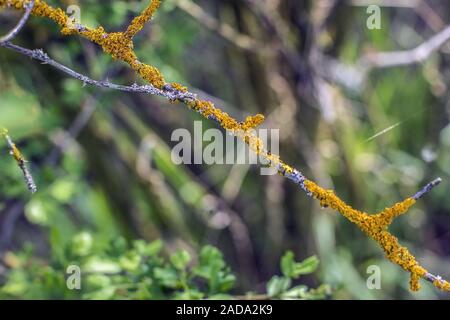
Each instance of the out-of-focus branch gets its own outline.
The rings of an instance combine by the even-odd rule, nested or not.
[[[293,37],[290,37],[291,32],[289,27],[279,13],[278,10],[279,3],[275,3],[271,4],[269,2],[257,0],[245,0],[249,7],[251,7],[256,14],[261,17],[264,21],[268,23],[275,33],[279,40],[285,48],[291,48],[292,44]]]
[[[417,6],[421,1],[417,0],[352,0],[351,3],[354,6],[361,6],[366,7],[372,5],[376,5],[386,7],[399,7],[412,8]]]
[[[96,109],[96,105],[99,97],[99,94],[87,96],[88,97],[81,107],[81,110],[78,114],[74,119],[67,131],[64,131],[61,136],[56,137],[52,139],[55,145],[44,162],[49,165],[56,165],[56,164],[60,157],[75,141],[78,136],[82,130],[87,124],[91,118],[93,114]]]
[[[426,1],[412,0],[352,0],[350,5],[361,7],[367,7],[371,5],[375,5],[383,7],[406,8],[412,9],[434,32],[437,32],[443,28],[445,24],[441,17],[437,13]],[[450,45],[445,46],[441,49],[447,52],[450,52]]]
[[[244,0],[247,4],[260,19],[266,23],[269,27],[266,32],[273,36],[276,42],[270,46],[279,51],[286,61],[291,65],[292,69],[300,73],[302,72],[304,62],[301,59],[298,55],[295,48],[296,46],[297,37],[293,35],[289,26],[281,16],[278,11],[279,1],[274,1]],[[270,47],[265,50],[272,50]]]
[[[219,21],[208,13],[201,7],[195,3],[189,0],[175,0],[175,5],[188,14],[201,24],[211,30],[218,33],[223,38],[241,49],[252,52],[260,52],[263,50],[263,46],[259,42],[247,35],[243,34],[236,30],[228,24]]]
[[[409,50],[386,52],[378,52],[374,53],[372,52],[365,55],[360,59],[359,64],[364,68],[381,68],[410,65],[421,62],[428,58],[431,54],[445,44],[450,38],[450,25],[420,45],[413,49]]]
[[[363,86],[368,75],[373,69],[406,66],[422,62],[428,58],[433,53],[450,41],[450,25],[449,25],[432,37],[415,48],[408,50],[403,50],[388,52],[371,52],[364,55],[354,64],[346,64],[336,59],[323,55],[318,58],[317,70],[321,77],[330,81],[335,82],[353,91],[359,92]]]

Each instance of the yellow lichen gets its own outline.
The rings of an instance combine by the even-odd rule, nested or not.
[[[432,283],[439,289],[445,291],[450,291],[450,283],[448,281],[442,280],[436,280]]]
[[[8,144],[10,148],[10,153],[16,161],[18,163],[22,163],[26,162],[22,154],[15,144],[16,143],[13,143],[8,134],[8,130],[6,128],[2,128],[0,131],[0,135],[4,137],[8,143]]]
[[[144,10],[142,14],[135,18],[125,32],[117,32],[107,33],[102,26],[94,29],[83,27],[77,28],[68,23],[70,19],[63,10],[59,8],[54,8],[41,0],[36,0],[31,14],[36,16],[49,18],[60,26],[62,34],[67,35],[80,35],[101,46],[104,51],[112,56],[113,59],[119,60],[128,63],[134,71],[141,75],[141,77],[156,87],[161,89],[165,84],[164,78],[159,70],[153,66],[138,62],[137,57],[133,50],[132,36],[136,34],[152,16],[160,4],[160,0],[153,0],[148,7]],[[0,0],[0,7],[7,7],[9,4],[17,9],[23,9],[25,0]]]
[[[413,291],[418,291],[420,288],[420,284],[419,279],[420,281],[420,276],[416,273],[411,273],[410,280],[410,289]]]
[[[188,92],[188,88],[178,83],[174,82],[172,84],[171,82],[171,87],[181,92]]]
[[[407,248],[400,245],[397,238],[387,231],[388,226],[390,225],[394,218],[406,212],[417,201],[412,198],[408,198],[401,202],[397,203],[393,206],[385,209],[378,214],[372,215],[356,210],[349,206],[334,194],[333,190],[326,190],[320,187],[310,180],[306,180],[305,185],[312,193],[314,197],[320,201],[321,206],[326,207],[328,206],[336,210],[349,220],[358,226],[361,230],[378,243],[383,250],[390,261],[400,266],[405,270],[411,273],[410,288],[415,291],[420,288],[419,279],[427,273],[427,270],[420,266],[414,257]],[[444,290],[447,288],[443,284],[440,288]]]
[[[241,129],[245,131],[250,130],[248,129],[253,129],[260,125],[264,120],[265,119],[263,115],[261,114],[257,114],[254,116],[248,116],[245,120],[243,124],[241,125]]]
[[[159,7],[162,1],[158,0],[153,0],[147,8],[138,16],[134,18],[130,24],[125,32],[125,35],[129,38],[131,38],[141,30],[142,30],[143,26],[151,19],[156,11]]]
[[[12,144],[11,149],[11,154],[18,163],[25,162],[25,161],[20,151],[15,144]]]
[[[8,134],[8,130],[4,128],[3,127],[0,131],[0,135],[4,137],[7,143],[10,150],[10,153],[13,157],[17,163],[20,169],[21,169],[28,187],[29,191],[33,193],[37,191],[37,188],[35,184],[32,176],[25,164],[27,162],[24,158],[20,151],[12,140],[10,136]]]

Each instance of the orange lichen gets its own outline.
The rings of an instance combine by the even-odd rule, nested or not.
[[[267,160],[267,154],[268,154],[264,147],[264,144],[261,138],[258,137],[254,131],[249,129],[245,130],[245,131],[240,128],[232,133],[236,136],[243,140],[255,154],[263,157]]]
[[[263,115],[261,114],[257,114],[253,116],[248,116],[245,120],[243,124],[241,125],[241,129],[245,131],[250,130],[248,129],[253,129],[260,125],[264,120],[265,119]]]
[[[419,281],[421,277],[416,273],[411,273],[410,282],[410,289],[413,291],[418,291],[420,288],[420,283]]]
[[[11,154],[18,163],[25,162],[25,161],[20,151],[15,144],[12,145]]]
[[[172,88],[181,92],[185,92],[184,93],[188,92],[188,88],[178,83],[174,82],[172,82],[171,85]]]
[[[135,35],[140,31],[141,31],[143,27],[153,16],[156,11],[159,7],[162,1],[158,0],[153,0],[147,8],[138,16],[134,18],[130,24],[125,32],[125,36],[129,38],[131,38]]]
[[[409,198],[386,209],[377,214],[371,215],[353,208],[336,196],[332,190],[325,190],[313,182],[302,178],[301,183],[310,194],[320,202],[321,207],[330,207],[340,213],[350,221],[355,224],[367,235],[376,241],[381,247],[390,261],[400,266],[411,274],[410,288],[417,291],[420,287],[418,279],[426,277],[428,271],[420,266],[413,255],[407,249],[398,243],[398,239],[387,230],[393,219],[404,213],[417,201],[413,198]],[[52,7],[41,0],[36,0],[32,13],[34,16],[46,17],[54,21],[62,28],[61,32],[66,35],[80,35],[101,46],[103,50],[115,59],[125,62],[144,79],[154,86],[161,89],[166,85],[163,75],[156,67],[139,62],[134,52],[132,39],[152,17],[160,4],[161,0],[153,0],[143,12],[132,20],[126,31],[122,32],[107,33],[101,26],[94,29],[79,26],[69,27],[69,18],[62,9]],[[267,151],[261,139],[256,136],[253,129],[263,122],[264,117],[259,114],[249,117],[241,124],[228,114],[215,107],[213,103],[205,100],[194,99],[185,101],[188,107],[202,114],[205,118],[216,120],[222,128],[228,130],[246,142],[252,150],[279,168],[279,172],[284,175],[292,175],[298,178],[299,172],[282,161],[278,156]],[[0,0],[0,7],[11,6],[17,9],[23,9],[25,0]],[[441,290],[450,291],[450,284],[446,281],[437,279],[432,283]],[[172,82],[171,87],[182,92],[187,92],[187,88]],[[17,160],[23,158],[17,148],[13,150],[13,155]]]
[[[370,215],[352,208],[335,195],[332,190],[326,190],[320,187],[310,180],[305,180],[305,185],[312,193],[313,197],[319,200],[322,207],[330,207],[336,210],[349,220],[358,226],[361,230],[378,243],[383,250],[390,261],[400,266],[405,270],[411,273],[410,286],[411,290],[415,291],[420,288],[419,279],[425,276],[427,270],[420,266],[415,257],[411,254],[407,248],[400,245],[397,238],[387,231],[388,226],[392,223],[393,219],[406,212],[411,206],[415,204],[416,200],[412,198],[408,198],[374,215]],[[445,290],[449,288],[442,284],[439,288]]]
[[[433,281],[434,286],[441,290],[446,291],[450,291],[450,283],[447,281],[443,280],[439,280],[435,279],[437,280]]]
[[[142,64],[139,68],[135,69],[141,76],[144,79],[150,83],[154,86],[158,88],[162,88],[165,84],[164,78],[159,70],[155,67],[150,65]]]
[[[212,118],[218,122],[223,129],[229,130],[233,132],[236,130],[240,129],[240,124],[233,118],[225,112],[220,109],[216,108],[212,102],[204,100],[196,99],[191,102],[187,105],[194,110],[202,114],[205,118],[210,119]]]
[[[16,161],[16,162],[21,163],[27,162],[26,161],[20,151],[15,144],[15,142],[14,144],[10,138],[9,139],[8,131],[6,128],[2,128],[0,131],[0,136],[3,136],[8,142],[8,144],[10,148],[10,153]]]
[[[8,146],[10,149],[10,153],[13,157],[17,163],[20,169],[21,169],[28,187],[29,191],[33,193],[37,191],[37,188],[34,182],[33,178],[31,174],[26,166],[26,162],[27,162],[20,151],[12,140],[10,136],[8,134],[8,130],[4,128],[3,127],[0,131],[0,136],[3,136],[7,142]]]
[[[37,16],[49,18],[58,24],[61,28],[62,35],[80,35],[101,46],[103,50],[115,59],[128,63],[134,71],[141,75],[141,77],[156,87],[161,89],[165,84],[165,80],[161,73],[156,67],[139,62],[136,55],[133,50],[133,43],[131,38],[135,35],[152,16],[160,4],[160,0],[153,0],[143,13],[134,19],[125,32],[119,32],[107,33],[102,26],[94,29],[79,26],[79,27],[69,24],[69,18],[63,10],[59,8],[55,8],[40,0],[36,0],[34,7],[31,14]],[[17,9],[23,9],[25,0],[0,0],[0,7],[12,6]]]

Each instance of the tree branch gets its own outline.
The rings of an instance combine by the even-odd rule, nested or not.
[[[175,5],[183,11],[188,14],[202,25],[211,30],[218,33],[221,37],[243,50],[249,51],[254,53],[261,52],[264,48],[259,42],[247,35],[239,32],[227,23],[222,23],[212,16],[197,4],[189,0],[175,0]]]
[[[371,68],[383,68],[409,65],[421,62],[425,60],[435,51],[442,47],[450,38],[450,24],[441,31],[420,45],[413,49],[409,50],[387,52],[369,53],[362,57],[359,63],[362,67]]]
[[[156,95],[164,97],[172,101],[179,100],[194,100],[197,95],[187,92],[182,92],[178,90],[174,90],[170,85],[166,85],[165,90],[158,89],[152,85],[140,85],[134,84],[130,86],[116,84],[108,81],[93,80],[89,77],[71,69],[68,67],[52,59],[41,49],[36,49],[32,50],[13,44],[9,41],[4,43],[0,43],[0,46],[10,49],[46,64],[50,65],[72,77],[81,81],[85,85],[87,84],[102,88],[106,88],[121,91],[139,93],[146,93],[152,95]]]
[[[364,85],[368,75],[373,69],[406,66],[422,62],[428,58],[434,52],[440,49],[450,40],[450,24],[442,30],[426,41],[415,48],[408,50],[403,50],[388,52],[374,52],[368,53],[359,58],[355,65],[347,64],[341,62],[335,59],[325,55],[319,55],[318,71],[321,76],[329,81],[335,82],[350,90],[359,92]]]
[[[12,40],[20,31],[24,26],[29,18],[30,15],[35,3],[35,0],[30,0],[29,4],[24,4],[25,10],[25,12],[15,27],[4,36],[0,38],[0,44]]]
[[[442,179],[438,177],[438,178],[434,180],[429,183],[422,189],[415,194],[412,198],[416,200],[421,198],[422,197],[427,193],[431,191],[435,186],[439,185],[442,181]]]
[[[0,131],[0,135],[4,137],[6,139],[8,146],[10,150],[10,154],[13,156],[22,172],[29,191],[34,194],[37,190],[37,188],[33,178],[26,165],[26,161],[22,155],[20,151],[14,143],[8,134],[8,132],[5,128]]]

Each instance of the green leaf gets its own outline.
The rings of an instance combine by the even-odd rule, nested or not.
[[[200,254],[200,265],[203,266],[208,266],[215,265],[221,268],[225,266],[225,262],[223,261],[223,257],[221,252],[216,248],[212,246],[207,245],[202,248]]]
[[[30,285],[29,280],[24,272],[17,270],[15,270],[10,273],[9,278],[6,284],[1,287],[0,288],[1,292],[4,293],[11,295],[21,297],[19,296],[23,296],[26,292]]]
[[[106,287],[110,285],[111,285],[111,277],[105,275],[99,274],[88,275],[86,283],[88,288],[91,289],[98,290]]]
[[[222,273],[219,274],[219,290],[220,292],[224,292],[228,291],[232,289],[236,280],[236,278],[233,274],[220,272]]]
[[[316,256],[312,256],[299,263],[295,263],[294,269],[293,272],[293,277],[296,278],[301,275],[309,274],[315,271],[317,268],[319,264],[319,260]]]
[[[282,257],[280,265],[281,265],[281,270],[284,276],[292,278],[297,278],[301,275],[309,274],[313,272],[317,269],[319,262],[318,258],[316,256],[312,256],[308,258],[301,262],[295,262],[294,255],[292,251],[287,251],[283,257]]]
[[[282,298],[287,299],[299,299],[304,298],[306,294],[308,291],[308,287],[304,285],[300,285],[292,288],[282,294]]]
[[[99,290],[91,292],[87,294],[83,295],[84,300],[85,299],[98,300],[105,300],[112,299],[116,290],[117,289],[111,286],[110,286]]]
[[[44,204],[39,198],[35,198],[37,199],[33,199],[26,205],[25,210],[25,215],[30,222],[44,226],[48,225],[49,221],[49,219],[46,206]]]
[[[93,243],[93,239],[91,234],[87,232],[81,232],[74,236],[72,240],[71,247],[73,253],[78,256],[85,256],[89,254],[92,248]]]
[[[178,275],[174,269],[168,268],[155,268],[154,271],[154,277],[160,281],[163,286],[171,288],[177,288],[179,284],[178,277]]]
[[[223,259],[223,255],[217,248],[208,245],[202,248],[200,252],[199,259],[199,265],[192,270],[193,274],[199,277],[206,279],[207,281],[209,292],[210,294],[214,294],[220,292],[226,292],[232,288],[236,280],[234,276],[229,271]]]
[[[179,270],[184,270],[187,266],[191,259],[190,254],[185,250],[178,250],[178,251],[171,255],[170,260],[174,267]]]
[[[141,262],[141,258],[134,250],[130,252],[120,258],[119,261],[120,266],[125,270],[130,271],[136,271],[139,267]]]
[[[271,297],[278,297],[284,292],[288,290],[291,284],[291,279],[286,277],[283,277],[275,276],[271,278],[267,284],[267,294]]]
[[[204,298],[204,294],[201,292],[195,289],[190,289],[185,291],[177,293],[175,296],[175,299],[184,300],[198,300]]]
[[[232,300],[233,298],[233,296],[231,295],[220,293],[219,294],[215,294],[208,297],[207,299],[210,300]]]
[[[156,240],[150,243],[146,243],[145,241],[141,240],[135,240],[133,244],[134,248],[136,249],[139,254],[147,256],[154,256],[158,254],[162,249],[164,243],[160,240]]]
[[[322,299],[326,298],[326,296],[331,294],[331,290],[330,286],[326,284],[322,284],[322,285],[315,289],[311,289],[304,294],[303,296],[305,299],[312,300]]]
[[[82,269],[83,272],[98,273],[118,273],[122,270],[118,263],[115,262],[110,260],[105,259],[101,259],[97,257],[91,257],[85,264]]]
[[[73,196],[76,192],[77,188],[76,182],[72,180],[66,179],[61,179],[53,183],[49,189],[50,194],[57,200],[62,203],[68,203],[69,201]]]
[[[294,256],[293,252],[291,251],[287,251],[281,260],[281,270],[284,276],[289,277],[293,277],[293,273],[295,265]]]
[[[110,241],[110,246],[107,250],[107,253],[111,255],[116,256],[124,254],[127,250],[128,247],[127,242],[123,237],[118,237],[111,240]]]

